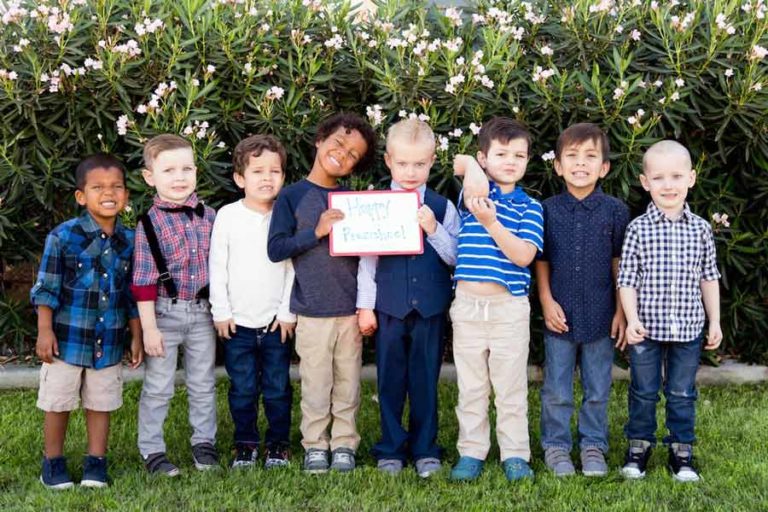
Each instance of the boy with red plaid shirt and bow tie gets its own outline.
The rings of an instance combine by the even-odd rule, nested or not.
[[[185,377],[189,403],[189,420],[192,427],[191,445],[195,467],[201,471],[218,466],[218,456],[214,444],[216,429],[216,412],[214,366],[215,358],[215,332],[208,299],[208,256],[215,211],[200,202],[195,194],[196,170],[191,143],[178,135],[164,134],[150,139],[145,145],[143,155],[146,167],[143,171],[144,180],[157,190],[153,205],[140,219],[136,232],[133,282],[131,288],[137,303],[143,329],[146,358],[146,370],[139,406],[138,446],[146,468],[151,473],[176,476],[180,471],[166,456],[163,428],[170,400],[173,395],[178,349],[183,346]]]

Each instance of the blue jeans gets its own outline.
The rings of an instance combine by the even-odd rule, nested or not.
[[[289,372],[291,351],[290,344],[280,342],[280,329],[270,333],[267,328],[249,328],[238,325],[232,338],[224,343],[225,367],[230,378],[229,405],[234,424],[234,442],[256,446],[260,443],[257,426],[258,398],[262,394],[268,425],[265,440],[267,446],[289,443],[292,395]]]
[[[583,390],[583,398],[578,417],[579,448],[596,447],[606,453],[608,449],[608,431],[607,408],[611,386],[611,372],[614,349],[614,342],[609,336],[589,343],[578,343],[551,336],[545,336],[545,374],[541,397],[542,405],[541,424],[543,448],[560,448],[570,451],[572,447],[572,441],[570,423],[574,410],[574,373],[578,363]]]
[[[699,337],[691,342],[676,342],[662,343],[647,338],[639,344],[629,345],[631,381],[629,391],[629,418],[624,430],[627,438],[650,441],[652,445],[656,445],[656,405],[660,399],[659,392],[662,381],[662,367],[664,371],[664,393],[666,400],[666,425],[669,433],[664,439],[664,444],[677,443],[692,444],[695,440],[695,403],[698,395],[695,385],[695,379],[699,364],[703,338]]]

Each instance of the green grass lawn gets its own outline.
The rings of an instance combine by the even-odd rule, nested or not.
[[[359,453],[360,468],[352,474],[304,475],[300,469],[301,450],[298,429],[298,391],[295,398],[292,442],[294,463],[287,469],[267,472],[262,469],[239,471],[225,470],[202,474],[193,469],[188,442],[190,431],[186,417],[186,396],[183,388],[176,392],[166,429],[169,455],[183,470],[178,479],[154,478],[144,473],[135,445],[139,383],[132,383],[125,388],[125,406],[113,415],[110,456],[112,486],[106,490],[78,489],[56,493],[45,490],[38,481],[42,441],[42,412],[35,408],[36,390],[0,393],[0,510],[170,510],[178,512],[190,510],[425,510],[440,512],[450,510],[624,510],[628,511],[739,510],[768,510],[768,386],[706,387],[700,390],[697,429],[700,439],[696,452],[704,480],[698,484],[676,484],[665,469],[666,450],[656,449],[645,481],[626,482],[617,474],[624,453],[622,426],[626,418],[627,384],[616,384],[610,406],[610,475],[600,480],[578,476],[559,481],[544,470],[539,442],[539,386],[530,389],[530,420],[536,481],[509,485],[498,464],[498,451],[494,445],[486,470],[477,483],[459,484],[448,482],[448,465],[431,480],[420,480],[411,469],[394,478],[379,474],[368,452],[378,436],[378,412],[371,383],[364,384],[359,426],[363,438]],[[446,461],[455,462],[457,426],[454,410],[457,392],[454,384],[441,384],[440,442],[446,449]],[[79,480],[86,441],[82,412],[72,416],[66,449],[73,477]],[[232,425],[226,402],[226,381],[218,383],[219,415],[218,444],[225,464],[229,462]]]

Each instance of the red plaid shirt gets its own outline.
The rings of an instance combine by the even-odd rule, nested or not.
[[[148,214],[157,236],[160,247],[170,274],[178,290],[178,298],[182,300],[193,300],[199,291],[209,283],[208,258],[211,233],[216,212],[212,208],[205,206],[203,218],[191,212],[167,212],[164,208],[174,209],[183,206],[195,207],[199,202],[197,196],[193,193],[182,206],[162,200],[156,196]],[[133,279],[131,289],[136,301],[155,301],[157,296],[168,297],[167,291],[159,282],[159,273],[149,247],[143,226],[140,222],[136,228]]]

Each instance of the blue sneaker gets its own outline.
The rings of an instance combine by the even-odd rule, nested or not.
[[[42,470],[40,480],[48,489],[61,490],[72,488],[74,484],[68,473],[66,466],[66,458],[62,456],[51,458],[44,457],[42,463]]]
[[[516,457],[510,457],[502,462],[503,469],[506,477],[509,482],[525,479],[533,479],[534,474],[528,463],[524,459]]]
[[[456,481],[473,481],[477,479],[482,472],[484,464],[483,460],[467,456],[461,456],[456,464],[452,469],[450,479]]]
[[[84,457],[83,466],[83,476],[80,484],[81,487],[98,488],[102,488],[107,487],[107,461],[106,457],[99,457],[88,455]]]

